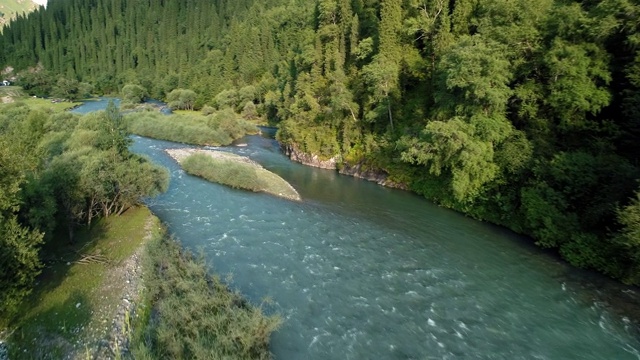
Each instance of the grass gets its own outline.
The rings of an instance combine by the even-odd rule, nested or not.
[[[52,103],[50,99],[38,98],[30,97],[26,95],[21,87],[17,86],[0,86],[0,109],[3,107],[2,98],[10,98],[14,102],[21,102],[26,104],[30,107],[34,109],[53,112],[61,112],[72,108],[80,104],[80,102],[64,102]]]
[[[14,18],[19,14],[24,13],[28,13],[34,10],[37,5],[30,0],[0,0],[0,13],[4,14],[0,18],[0,32],[2,31],[2,27],[7,24],[10,20]]]
[[[267,170],[243,157],[237,155],[220,152],[216,152],[212,154],[200,153],[192,154],[181,161],[181,165],[186,172],[192,175],[198,176],[210,181],[229,186],[233,188],[244,189],[256,192],[263,192],[295,200],[300,200],[299,195],[291,185],[279,176]]]
[[[144,267],[146,293],[145,298],[145,309],[134,325],[133,348],[133,358],[141,359],[270,359],[271,355],[268,348],[270,335],[281,323],[280,317],[274,316],[265,316],[260,308],[249,304],[238,293],[231,290],[215,276],[211,276],[203,260],[194,258],[190,253],[183,251],[179,244],[166,235],[158,241],[151,242],[147,248]]]
[[[162,359],[169,358],[214,359],[270,359],[269,337],[282,321],[276,316],[265,316],[260,308],[247,303],[238,293],[231,290],[216,277],[210,275],[204,262],[183,251],[179,244],[167,236],[166,230],[146,207],[128,210],[123,216],[100,220],[89,230],[79,232],[73,245],[51,247],[43,250],[48,266],[44,269],[30,298],[23,303],[19,316],[12,321],[8,341],[11,359],[110,358]],[[116,341],[113,349],[103,343],[111,333],[113,320],[122,301],[124,276],[113,275],[124,269],[121,265],[142,246],[146,246],[142,255],[145,291],[137,302],[136,315],[125,312],[121,332],[129,341],[130,353],[119,347]],[[89,255],[105,261],[83,263],[79,260]]]
[[[257,127],[232,114],[223,117],[218,114],[206,116],[194,113],[165,115],[154,112],[134,112],[126,115],[132,133],[142,136],[158,139],[190,144],[216,146],[228,145],[240,137],[258,132]]]
[[[14,98],[22,98],[27,97],[22,88],[23,87],[15,86],[0,86],[0,98],[3,97],[8,96]]]
[[[117,304],[121,302],[120,284],[109,283],[109,273],[125,259],[132,255],[142,244],[148,224],[160,222],[145,207],[128,210],[124,215],[101,220],[89,230],[79,232],[77,240],[73,245],[52,247],[43,251],[49,264],[43,271],[29,300],[24,302],[19,317],[13,321],[12,334],[10,340],[10,359],[59,358],[71,352],[85,349],[76,347],[80,343],[104,338],[115,314]],[[104,259],[104,262],[78,263],[84,255],[91,255]]]

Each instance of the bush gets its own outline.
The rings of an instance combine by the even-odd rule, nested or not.
[[[259,307],[255,307],[243,299],[239,293],[232,291],[215,276],[210,275],[203,260],[194,258],[190,253],[183,251],[177,242],[165,236],[162,240],[150,244],[144,273],[147,292],[146,297],[153,310],[147,312],[147,325],[145,331],[138,331],[132,347],[134,358],[213,359],[270,359],[271,355],[268,348],[270,335],[282,323],[278,316],[265,316]]]
[[[227,118],[223,121],[219,119],[212,121],[210,117],[195,114],[183,115],[176,114],[168,116],[156,113],[133,113],[126,116],[131,125],[130,129],[132,133],[143,136],[159,139],[191,144],[201,145],[218,146],[231,144],[234,140],[247,134],[257,132],[255,125],[252,125],[237,117]]]
[[[128,104],[138,104],[142,102],[147,95],[147,90],[143,87],[139,85],[131,84],[126,84],[122,89],[122,99],[123,103]]]
[[[195,92],[191,90],[185,89],[175,89],[168,94],[167,97],[168,106],[173,110],[194,110],[195,101],[197,96]]]
[[[201,111],[202,115],[207,116],[212,114],[216,111],[214,107],[207,105],[205,105],[202,109]]]

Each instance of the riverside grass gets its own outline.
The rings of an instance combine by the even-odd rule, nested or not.
[[[137,135],[158,139],[188,144],[208,146],[218,146],[229,145],[235,140],[245,135],[258,133],[257,127],[233,113],[221,112],[205,116],[198,113],[165,115],[155,112],[135,112],[125,115],[130,125],[130,131]]]
[[[28,96],[20,86],[0,86],[0,113],[3,106],[10,103],[22,103],[31,108],[54,113],[63,112],[81,104],[80,102],[69,102],[67,101],[53,102],[49,99],[33,97]]]
[[[191,253],[184,251],[176,241],[166,235],[159,240],[148,244],[144,266],[146,293],[144,297],[146,305],[134,327],[132,354],[135,359],[270,359],[269,344],[270,334],[280,326],[282,319],[278,316],[265,316],[260,307],[256,307],[245,301],[239,293],[232,291],[215,276],[210,275],[206,265],[202,258],[195,258]]]
[[[279,316],[264,316],[260,307],[253,306],[221,282],[218,277],[210,275],[203,260],[195,258],[167,235],[166,229],[145,206],[128,210],[123,215],[99,220],[88,230],[79,231],[75,243],[64,248],[47,249],[48,265],[44,270],[33,293],[23,304],[19,316],[12,321],[8,339],[10,359],[112,358],[110,350],[116,358],[129,359],[267,359],[271,357],[268,347],[270,334],[282,323]],[[121,301],[123,282],[113,282],[109,275],[141,247],[144,290],[136,304],[135,317],[126,312],[123,330],[129,338],[129,353],[120,348],[99,348],[110,330],[117,304]],[[85,254],[100,254],[107,262],[78,262]]]
[[[233,188],[249,190],[255,192],[263,192],[293,200],[300,200],[300,196],[291,185],[279,176],[263,168],[258,164],[244,157],[238,155],[217,151],[206,151],[202,150],[193,152],[186,156],[176,156],[171,150],[167,151],[179,162],[184,170],[188,173],[205,179],[214,182],[229,186]]]
[[[43,249],[48,264],[40,276],[31,296],[24,301],[18,316],[10,324],[11,335],[8,339],[10,359],[61,359],[76,354],[85,352],[85,346],[95,349],[96,343],[108,334],[105,324],[110,325],[116,311],[116,306],[121,300],[121,289],[123,284],[110,282],[109,273],[118,268],[120,263],[131,256],[143,243],[148,228],[153,238],[160,222],[145,206],[131,209],[120,216],[101,219],[90,228],[79,231],[73,244],[61,247]],[[85,262],[79,261],[86,255],[98,255],[106,260],[99,262]],[[78,347],[82,343],[87,345]]]

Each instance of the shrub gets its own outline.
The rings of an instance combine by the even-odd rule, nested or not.
[[[253,306],[241,297],[239,293],[232,291],[215,276],[210,275],[204,261],[183,250],[177,242],[166,236],[162,239],[149,245],[145,266],[145,285],[147,289],[146,298],[153,311],[147,311],[148,323],[144,331],[137,331],[138,335],[134,340],[133,353],[135,358],[212,359],[271,359],[268,347],[270,334],[279,327],[281,320],[278,316],[265,316],[260,307]]]
[[[137,104],[142,102],[147,95],[147,90],[143,87],[139,85],[131,84],[126,84],[122,89],[122,99],[123,103],[128,104]]]
[[[256,127],[237,117],[229,118],[222,122],[224,126],[217,120],[212,121],[210,117],[195,114],[183,115],[176,114],[168,116],[156,113],[138,113],[127,114],[127,119],[130,123],[130,131],[138,135],[159,139],[191,144],[217,146],[230,144],[234,140],[250,133],[254,133],[257,131]]]
[[[212,114],[216,111],[214,107],[207,105],[205,105],[202,109],[201,111],[202,115],[207,116]]]
[[[195,92],[191,90],[187,89],[175,89],[170,92],[167,97],[168,106],[173,110],[194,110],[195,101],[197,96]]]

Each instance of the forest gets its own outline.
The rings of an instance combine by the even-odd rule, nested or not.
[[[5,77],[14,77],[32,95],[49,95],[53,91],[69,99],[89,88],[98,93],[117,93],[125,86],[135,85],[152,98],[165,99],[178,88],[195,93],[189,109],[227,109],[264,118],[279,129],[277,137],[282,144],[324,159],[335,159],[339,167],[356,165],[388,174],[390,179],[438,204],[532,237],[538,246],[554,249],[572,265],[596,270],[629,284],[640,284],[640,5],[630,0],[269,0],[260,2],[219,0],[51,0],[48,6],[14,20],[0,37],[0,63]],[[19,216],[3,218],[3,224],[18,224]],[[2,158],[2,172],[10,169]]]

